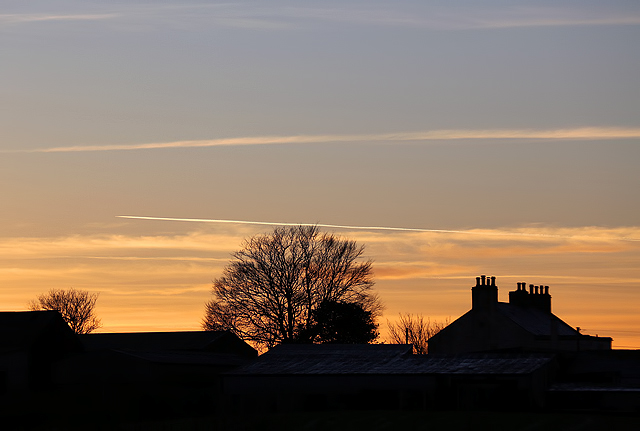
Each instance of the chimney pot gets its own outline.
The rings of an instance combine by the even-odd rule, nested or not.
[[[538,293],[539,295],[539,286],[534,286],[536,296]]]
[[[484,287],[486,279],[486,275],[481,275],[482,284]]]
[[[549,293],[549,286],[545,286],[545,295],[548,295]]]
[[[534,285],[532,284],[529,285],[529,291],[530,289],[529,293],[532,294],[534,293]]]
[[[495,282],[496,278],[497,277],[493,276],[491,278],[491,286],[495,286]]]
[[[480,286],[480,277],[476,277],[476,286]]]

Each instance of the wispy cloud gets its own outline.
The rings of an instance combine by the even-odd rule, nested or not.
[[[391,6],[360,4],[351,2],[326,6],[291,6],[274,3],[264,6],[257,3],[189,4],[138,7],[129,9],[129,14],[144,17],[154,16],[158,18],[168,13],[176,20],[185,20],[219,26],[263,30],[304,29],[331,23],[350,25],[422,28],[440,30],[494,29],[499,28],[622,25],[640,25],[640,12],[636,10],[626,10],[612,5],[596,8],[575,8],[560,6],[549,7],[518,5],[508,6],[501,5],[494,7],[486,4],[465,6],[427,3],[420,5],[396,2]]]
[[[128,144],[98,145],[64,146],[23,150],[10,150],[5,152],[38,153],[86,152],[113,151],[151,150],[178,148],[196,148],[226,146],[268,145],[298,144],[339,143],[396,142],[415,142],[460,141],[464,140],[473,141],[496,140],[576,140],[621,139],[640,138],[640,128],[590,127],[558,129],[450,129],[416,132],[407,132],[372,134],[346,134],[262,136],[211,139],[207,140],[185,140],[169,142]]]
[[[341,7],[327,8],[315,7],[305,8],[299,7],[282,9],[279,13],[284,16],[294,17],[301,20],[344,22],[372,25],[416,27],[443,30],[490,29],[498,28],[580,26],[621,25],[640,25],[640,13],[636,10],[621,10],[612,6],[596,8],[572,8],[560,6],[548,7],[518,5],[494,7],[485,4],[468,6],[460,6],[425,4],[420,7],[414,7],[409,10],[401,4],[396,4],[393,8],[377,8],[373,7],[361,8],[345,5]]]
[[[0,24],[12,24],[57,21],[99,20],[119,18],[146,28],[162,28],[175,25],[181,28],[191,28],[232,27],[250,30],[278,30],[305,29],[330,23],[353,25],[422,28],[440,30],[492,29],[500,28],[622,25],[640,25],[640,12],[634,8],[629,9],[610,4],[599,7],[587,7],[573,8],[560,5],[551,7],[518,5],[494,7],[486,4],[481,5],[453,6],[445,3],[441,5],[429,3],[421,5],[397,2],[390,6],[352,3],[335,4],[330,6],[293,6],[276,2],[266,6],[254,2],[204,3],[177,3],[101,5],[100,13],[64,13],[28,13],[0,14]]]
[[[572,18],[568,17],[541,17],[539,18],[527,17],[496,20],[486,19],[478,20],[474,27],[481,28],[505,28],[528,27],[549,27],[572,26],[593,26],[616,25],[640,25],[640,16],[625,16],[583,17],[585,18],[576,17]]]
[[[453,14],[450,10],[442,14],[442,24],[450,28],[475,29],[509,28],[528,27],[556,27],[579,26],[628,25],[640,25],[640,14],[638,10],[623,10],[614,6],[591,8],[586,7],[576,8],[566,7],[561,5],[545,7],[540,6],[514,5],[509,7],[491,8],[469,8],[457,10]]]
[[[120,16],[120,14],[114,13],[82,14],[55,14],[33,13],[23,13],[19,14],[0,14],[0,23],[11,24],[35,22],[58,21],[91,21],[111,19]]]

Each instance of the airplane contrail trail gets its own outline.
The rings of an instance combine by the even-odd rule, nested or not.
[[[332,228],[348,229],[367,230],[382,230],[403,231],[426,232],[459,233],[468,233],[464,231],[414,228],[393,227],[355,226],[341,225],[310,223],[296,223],[274,222],[251,221],[231,220],[208,219],[186,218],[153,217],[147,216],[134,216],[123,215],[115,217],[131,219],[152,220],[175,221],[193,222],[214,223],[243,224],[277,226],[314,226]]]
[[[145,216],[119,215],[118,218],[145,220],[191,222],[210,223],[242,224],[255,225],[278,226],[312,226],[353,230],[378,230],[393,231],[416,232],[449,233],[458,234],[494,236],[516,236],[550,238],[579,239],[604,240],[631,241],[640,241],[640,239],[624,237],[605,237],[575,236],[535,233],[511,232],[482,232],[467,230],[432,229],[420,228],[393,227],[379,226],[361,226],[309,223],[296,223],[274,222],[234,220],[215,219],[181,218]]]

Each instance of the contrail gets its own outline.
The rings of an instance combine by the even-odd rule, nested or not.
[[[225,138],[204,140],[186,140],[180,141],[134,144],[128,144],[69,146],[10,151],[10,152],[33,153],[122,151],[176,148],[200,148],[204,147],[260,145],[300,144],[351,142],[436,141],[501,139],[571,140],[618,139],[640,138],[640,128],[583,127],[571,129],[549,129],[545,130],[525,129],[482,129],[475,130],[453,129],[416,132],[406,132],[375,134],[343,134],[272,136],[264,136]]]
[[[275,222],[232,220],[213,219],[181,218],[144,216],[119,215],[118,218],[146,220],[191,222],[210,223],[242,224],[255,225],[278,226],[312,226],[352,230],[376,230],[393,231],[416,232],[446,233],[491,236],[516,236],[567,239],[615,240],[620,241],[640,241],[640,239],[624,237],[606,237],[574,236],[513,232],[482,232],[466,230],[458,230],[436,229],[417,228],[374,226],[363,226],[341,225],[313,223],[295,223]]]
[[[458,233],[471,233],[465,231],[430,229],[393,227],[354,226],[312,223],[295,223],[273,222],[252,221],[230,220],[208,219],[184,218],[155,217],[145,216],[134,216],[123,215],[115,217],[131,219],[154,220],[192,222],[215,223],[242,224],[258,225],[277,226],[314,226],[330,228],[365,230],[381,230],[402,231],[425,232]]]

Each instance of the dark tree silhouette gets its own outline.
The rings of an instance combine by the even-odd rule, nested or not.
[[[360,304],[334,301],[324,301],[312,313],[312,323],[309,329],[310,335],[308,338],[317,343],[365,344],[373,341],[377,338],[379,334],[377,330],[378,326],[375,322],[372,312],[364,309]]]
[[[101,325],[101,321],[96,317],[94,309],[99,294],[75,289],[72,288],[67,290],[59,289],[52,289],[48,293],[38,295],[36,300],[29,301],[28,308],[33,311],[42,310],[54,310],[59,312],[73,331],[78,334],[86,334],[98,329]]]
[[[233,253],[233,259],[224,270],[222,276],[213,282],[213,299],[206,304],[203,328],[207,330],[228,329],[261,349],[288,342],[313,342],[310,330],[313,323],[313,314],[324,301],[331,301],[357,304],[376,318],[382,308],[377,296],[370,291],[373,285],[371,261],[360,261],[364,248],[353,241],[342,239],[331,234],[321,233],[316,226],[277,227],[272,233],[254,236],[245,241],[241,250]]]
[[[428,340],[449,324],[449,318],[443,322],[431,321],[429,317],[425,317],[422,315],[400,314],[398,322],[391,322],[387,319],[387,324],[389,331],[389,342],[392,344],[412,344],[414,353],[419,354],[428,354]]]

